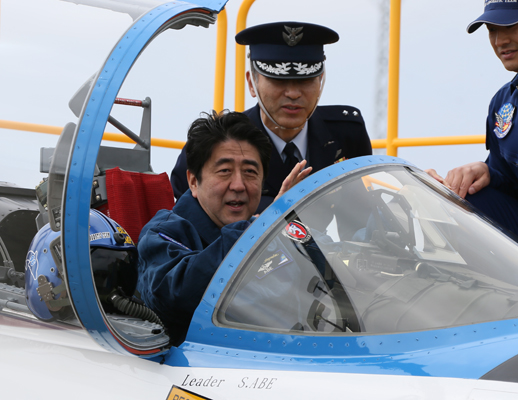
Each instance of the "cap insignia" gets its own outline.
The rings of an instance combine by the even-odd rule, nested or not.
[[[500,109],[497,114],[495,113],[497,123],[495,123],[496,128],[494,130],[496,136],[500,139],[504,138],[509,132],[512,126],[512,119],[514,114],[515,108],[511,103],[505,103]]]
[[[287,33],[283,32],[283,38],[285,42],[286,42],[288,46],[294,46],[298,44],[302,38],[303,37],[303,33],[302,32],[299,36],[298,34],[303,30],[303,27],[293,28],[287,27],[289,26],[284,26],[284,27],[287,32]]]
[[[308,64],[296,63],[292,63],[294,64],[294,68],[297,72],[298,75],[306,75],[318,72],[322,67],[322,62],[319,62],[319,63],[312,65],[308,67]]]
[[[288,66],[292,63],[286,63],[276,64],[276,66],[275,67],[271,65],[257,61],[256,62],[257,66],[259,66],[263,71],[277,75],[288,75],[291,68],[291,67]]]
[[[316,64],[308,66],[308,64],[296,63],[286,62],[288,63],[275,64],[275,66],[270,65],[259,61],[255,61],[256,65],[262,70],[267,73],[274,74],[278,76],[283,75],[289,75],[292,68],[290,65],[293,64],[294,71],[297,71],[296,75],[307,75],[315,73],[321,70],[323,64],[320,62]]]

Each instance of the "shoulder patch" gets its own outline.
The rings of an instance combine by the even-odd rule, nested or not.
[[[495,113],[496,120],[494,132],[499,139],[504,138],[510,131],[513,124],[512,119],[514,114],[515,108],[511,103],[505,103],[500,109],[497,114]]]

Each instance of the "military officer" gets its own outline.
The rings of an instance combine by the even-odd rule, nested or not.
[[[319,106],[318,103],[324,87],[325,77],[325,62],[324,45],[337,42],[340,38],[335,31],[323,26],[301,22],[277,22],[254,26],[246,29],[236,35],[237,43],[249,46],[250,69],[246,74],[249,90],[252,96],[258,100],[257,105],[244,112],[270,141],[273,144],[269,172],[264,182],[261,199],[257,212],[264,210],[278,194],[283,181],[297,162],[306,159],[313,173],[341,160],[372,154],[372,149],[363,118],[359,110],[350,106]],[[187,189],[185,150],[182,152],[171,174],[171,181],[175,195],[178,199]]]

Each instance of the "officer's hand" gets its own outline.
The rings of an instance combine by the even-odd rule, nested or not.
[[[449,171],[443,183],[461,197],[465,199],[466,193],[473,194],[490,184],[490,176],[487,164],[483,162],[473,162]]]
[[[283,182],[278,195],[275,197],[274,202],[280,197],[287,191],[301,181],[307,176],[309,175],[312,170],[312,167],[304,168],[307,163],[306,159],[301,161],[302,162],[297,163],[293,169]]]
[[[433,169],[426,169],[425,172],[433,178],[437,180],[438,182],[443,183],[444,179]]]

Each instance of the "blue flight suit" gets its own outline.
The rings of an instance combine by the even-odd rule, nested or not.
[[[490,185],[473,195],[467,195],[466,200],[503,226],[518,235],[518,129],[515,125],[516,121],[516,108],[518,104],[518,74],[513,80],[502,87],[495,95],[491,101],[489,108],[489,112],[486,123],[486,147],[490,152],[486,162],[489,168],[490,176]]]
[[[308,122],[308,152],[307,157],[308,165],[313,167],[313,173],[333,164],[339,160],[372,154],[371,142],[367,133],[364,121],[359,110],[350,106],[318,106]],[[261,212],[272,203],[279,191],[283,181],[291,171],[284,165],[281,156],[273,145],[272,153],[269,165],[269,174],[264,181],[261,201],[256,213]],[[186,176],[186,156],[183,149],[171,174],[171,182],[175,197],[179,198],[188,188]],[[260,107],[256,106],[244,112],[257,127],[269,138],[260,117]]]
[[[168,329],[172,344],[176,346],[183,342],[195,310],[220,263],[237,240],[250,224],[250,221],[241,221],[229,224],[219,229],[188,190],[171,210],[160,210],[153,219],[145,225],[140,234],[138,245],[139,259],[139,276],[137,289],[146,305],[156,313]]]

